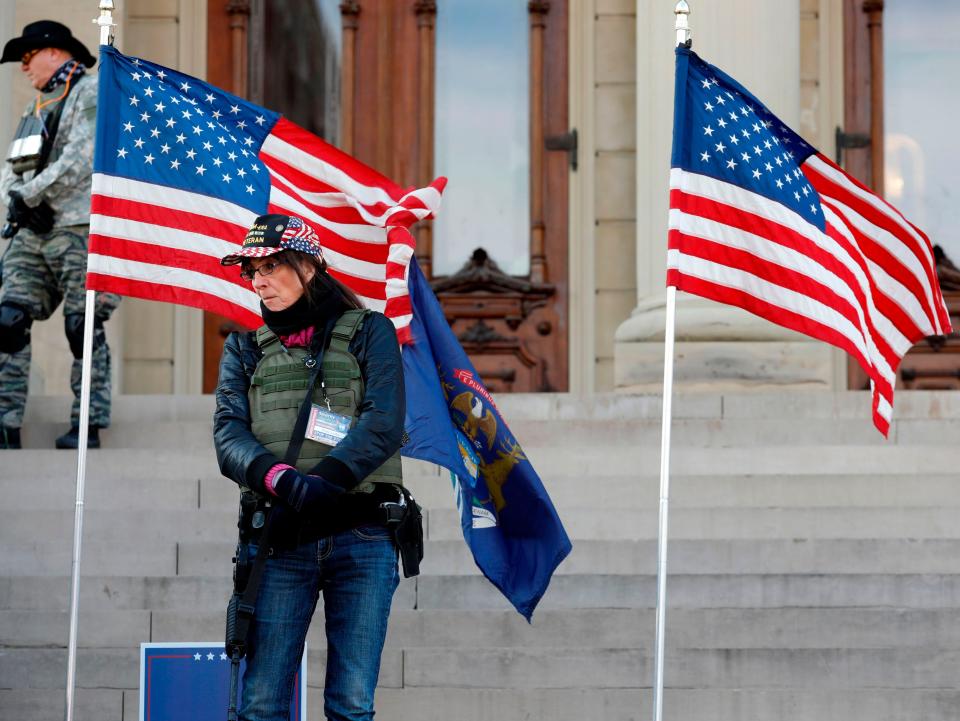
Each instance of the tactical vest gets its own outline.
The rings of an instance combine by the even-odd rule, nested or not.
[[[256,331],[256,339],[263,355],[254,372],[249,392],[252,432],[263,446],[279,458],[284,458],[310,378],[312,369],[305,364],[313,355],[305,348],[286,348],[266,325]],[[356,425],[364,395],[364,383],[357,360],[349,351],[350,342],[362,326],[367,310],[347,310],[336,323],[321,365],[323,387],[318,383],[313,391],[312,402],[326,409],[328,400],[331,411],[353,418],[352,426]],[[399,450],[361,482],[353,492],[371,492],[376,482],[402,485],[401,460]],[[332,446],[306,438],[295,465],[302,472],[307,472],[326,456]]]

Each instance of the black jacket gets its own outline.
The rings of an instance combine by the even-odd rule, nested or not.
[[[366,387],[358,421],[345,438],[310,472],[350,489],[381,465],[400,448],[405,416],[405,394],[401,357],[394,326],[383,314],[370,312],[350,343],[349,350],[357,359]],[[253,332],[233,332],[226,339],[220,366],[214,418],[214,439],[218,462],[223,475],[257,492],[265,493],[263,481],[268,469],[281,461],[260,444],[252,432],[248,394],[251,379],[262,354]]]

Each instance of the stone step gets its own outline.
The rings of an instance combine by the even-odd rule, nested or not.
[[[836,446],[796,445],[744,447],[688,448],[671,454],[671,472],[677,476],[699,475],[723,476],[764,475],[818,476],[823,475],[907,475],[946,474],[960,467],[960,446],[950,445],[874,446]],[[525,447],[524,452],[548,487],[555,476],[594,478],[600,468],[603,476],[659,477],[659,447],[621,445],[608,447],[548,446]],[[134,477],[148,483],[162,483],[172,478],[221,479],[213,452],[140,449],[102,449],[89,452],[87,475],[117,484]],[[66,451],[59,453],[43,450],[10,451],[11,463],[3,464],[2,478],[27,485],[36,478],[46,476],[61,478],[66,482],[75,479],[76,454]],[[436,466],[404,458],[404,474],[412,478],[441,475]]]
[[[912,718],[927,721],[955,721],[960,699],[960,691],[937,689],[681,689],[668,687],[664,692],[664,721],[743,721],[748,718],[769,721],[808,721],[815,719],[854,721],[901,721]],[[451,721],[490,721],[529,721],[536,719],[555,721],[637,721],[651,717],[651,694],[648,688],[608,689],[483,689],[455,688],[379,688],[377,694],[377,721]],[[139,718],[139,690],[80,689],[76,692],[75,721],[128,721]],[[64,695],[62,689],[0,689],[0,718],[21,721],[48,721],[63,714]],[[308,688],[308,719],[323,719],[322,689]]]
[[[721,418],[690,419],[678,418],[672,425],[672,444],[675,449],[695,447],[776,445],[789,436],[801,444],[885,446],[894,445],[932,445],[949,443],[960,434],[960,419],[901,419],[893,422],[888,437],[884,438],[870,423],[851,423],[850,419],[823,418],[806,424],[795,419],[779,418]],[[661,421],[656,419],[599,420],[585,418],[556,420],[520,420],[509,425],[523,447],[549,445],[563,439],[576,439],[578,444],[656,446],[660,443]],[[119,422],[100,433],[104,449],[142,449],[204,451],[213,449],[213,428],[211,416],[199,420],[152,420]],[[24,426],[22,441],[25,449],[53,449],[55,438],[65,431],[64,423],[36,423]]]
[[[960,481],[955,471],[924,475],[908,473],[886,475],[860,474],[827,474],[816,476],[791,474],[761,475],[744,470],[742,474],[720,475],[671,474],[671,511],[682,508],[791,507],[809,508],[870,507],[910,508],[953,507],[960,503]],[[129,473],[126,477],[108,477],[101,471],[88,477],[85,486],[85,510],[148,510],[189,511],[199,509],[235,514],[240,495],[234,483],[218,475],[200,479],[187,475],[156,480]],[[566,521],[567,509],[657,509],[659,500],[659,478],[648,475],[591,475],[588,483],[579,475],[557,474],[544,479],[550,497]],[[38,474],[28,480],[11,477],[10,468],[0,468],[0,492],[9,506],[24,510],[67,510],[72,514],[75,508],[75,469],[61,469],[61,473]],[[405,480],[421,505],[428,509],[451,509],[454,497],[449,475],[410,474]]]
[[[960,539],[800,539],[674,539],[669,546],[669,570],[681,574],[834,574],[849,573],[874,574],[921,573],[944,574],[960,573]],[[127,542],[95,541],[83,543],[81,568],[90,575],[212,576],[231,575],[235,541],[176,541],[168,540],[141,545]],[[656,572],[656,540],[580,541],[556,570],[558,575],[611,574],[648,574]],[[0,574],[11,576],[70,575],[73,553],[69,543],[16,541],[5,544],[5,553],[0,556]],[[422,576],[471,575],[478,573],[470,551],[462,540],[427,540],[421,570]]]
[[[882,688],[955,690],[960,650],[933,648],[897,649],[676,649],[666,656],[665,674],[671,686],[693,688],[792,688],[815,689]],[[385,688],[641,688],[647,686],[654,670],[648,649],[592,649],[558,647],[541,649],[487,648],[461,650],[436,648],[384,649],[378,686]],[[56,689],[63,687],[66,649],[8,648],[0,656],[0,676],[8,688]],[[77,649],[77,687],[82,688],[136,689],[139,685],[139,649]],[[325,665],[325,650],[309,648],[307,677],[309,688],[322,688]]]
[[[721,608],[695,609],[671,608],[667,616],[667,644],[671,649],[682,648],[781,648],[927,648],[960,649],[960,608],[934,609],[841,608]],[[397,608],[391,616],[387,646],[401,648],[543,648],[561,646],[587,648],[652,648],[654,641],[654,609],[581,609],[543,610],[530,625],[514,611],[476,610],[417,610]],[[80,616],[78,646],[86,648],[132,648],[143,642],[185,642],[220,638],[224,623],[223,611],[191,611],[101,610],[83,610]],[[64,611],[0,610],[0,647],[65,647],[68,639],[68,613]],[[321,648],[325,644],[322,599],[308,637],[310,647]]]
[[[854,507],[838,508],[687,508],[683,506],[671,509],[669,530],[671,539],[701,540],[710,539],[943,539],[960,538],[960,508],[953,506],[929,508]],[[87,508],[84,515],[84,542],[101,542],[151,544],[161,542],[225,542],[236,537],[237,512],[233,511],[207,510],[132,510],[121,512]],[[658,537],[658,514],[652,509],[610,508],[566,508],[561,506],[558,510],[568,534],[575,541],[649,540]],[[56,541],[72,544],[74,516],[72,511],[23,510],[0,512],[0,543]],[[424,510],[424,531],[429,540],[463,540],[459,513],[454,508]]]
[[[831,574],[818,572],[809,574],[670,574],[668,581],[668,601],[670,608],[784,608],[870,607],[900,609],[960,608],[960,574]],[[80,586],[80,609],[176,611],[220,613],[230,595],[231,585],[228,575],[209,577],[154,577],[142,576],[83,576]],[[553,609],[653,608],[656,597],[655,575],[555,575],[537,611]],[[429,576],[401,580],[393,605],[394,609],[513,610],[497,589],[477,572],[473,575]],[[69,578],[61,576],[0,576],[0,609],[62,611],[69,607]]]
[[[960,573],[960,539],[793,539],[743,540],[716,539],[700,540],[678,539],[669,544],[669,570],[681,574],[703,573],[707,574],[924,573],[945,574]],[[558,575],[611,574],[648,574],[656,571],[656,541],[586,541],[576,542],[570,555],[557,569]],[[178,545],[176,563],[180,575],[212,575],[229,573],[234,544],[219,542],[185,542]],[[424,577],[442,575],[474,575],[477,571],[469,550],[461,540],[427,541],[421,571]],[[89,551],[90,573],[104,573],[123,567],[126,555],[102,546]],[[0,557],[0,572],[27,574],[33,568],[46,568],[45,559],[54,557],[58,548],[44,545],[43,551],[6,570],[4,560]],[[160,568],[168,567],[170,547],[159,549],[148,557]]]
[[[804,421],[829,418],[859,420],[870,425],[870,394],[866,391],[809,391],[801,392],[676,393],[673,399],[673,418],[696,419],[744,418]],[[502,394],[494,399],[508,424],[531,420],[574,420],[588,418],[599,420],[661,419],[661,399],[659,395],[619,393],[574,394],[566,393]],[[212,395],[116,395],[113,402],[113,420],[118,423],[165,421],[206,421],[212,419],[215,403]],[[894,421],[906,419],[960,419],[960,395],[955,391],[919,391],[897,390],[895,402]],[[31,396],[25,415],[25,425],[40,423],[65,423],[68,418],[71,399],[64,396]]]
[[[907,718],[927,721],[955,721],[960,692],[949,689],[694,689],[671,688],[669,682],[664,694],[663,721],[811,721],[818,718],[836,721],[902,721]],[[458,721],[527,721],[532,719],[558,721],[638,721],[652,718],[652,695],[649,689],[536,689],[405,688],[380,690],[377,695],[377,721],[447,721],[453,717]],[[309,695],[310,718],[322,718],[322,700]],[[641,679],[648,687],[653,679]]]

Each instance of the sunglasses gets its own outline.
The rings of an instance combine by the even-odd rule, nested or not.
[[[257,273],[264,277],[270,275],[280,266],[284,264],[282,261],[267,261],[256,268],[248,266],[242,269],[240,273],[240,277],[248,281],[253,281]]]
[[[24,53],[21,59],[21,64],[25,66],[29,64],[31,61],[42,49],[33,49]]]

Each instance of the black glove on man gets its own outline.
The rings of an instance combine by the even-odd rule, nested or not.
[[[8,209],[8,217],[16,226],[25,227],[37,234],[42,235],[51,231],[53,227],[54,213],[48,204],[44,201],[34,208],[28,206],[18,191],[12,190],[8,192],[10,199]]]
[[[319,476],[302,474],[293,469],[286,469],[280,473],[274,481],[273,486],[277,496],[285,501],[291,507],[298,512],[311,512],[321,508],[332,501],[345,491],[339,486],[330,482]]]

